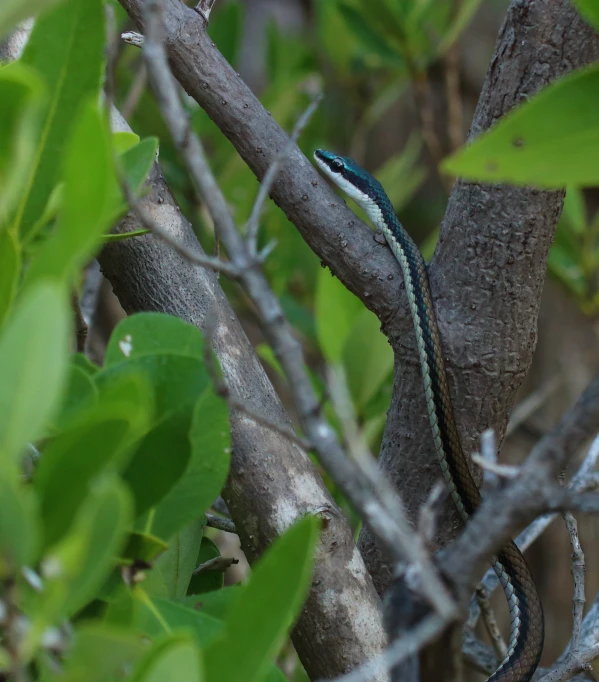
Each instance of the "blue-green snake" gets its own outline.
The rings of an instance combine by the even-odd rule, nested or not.
[[[315,150],[314,157],[319,169],[361,207],[375,226],[382,231],[401,268],[416,337],[428,411],[436,455],[453,500],[465,523],[481,503],[480,492],[473,478],[460,442],[449,391],[440,338],[425,264],[418,248],[397,218],[392,205],[380,183],[351,159],[322,150]],[[493,559],[492,564],[505,593],[511,617],[511,634],[506,656],[487,682],[528,682],[534,674],[542,652],[544,636],[544,622],[542,606],[530,571],[518,547],[510,539]]]

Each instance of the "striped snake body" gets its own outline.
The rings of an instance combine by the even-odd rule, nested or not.
[[[481,498],[479,490],[471,474],[466,457],[462,449],[452,407],[439,335],[425,263],[418,248],[396,217],[393,207],[379,182],[348,157],[342,157],[323,150],[315,150],[314,157],[319,168],[328,177],[361,207],[375,226],[382,231],[402,270],[417,343],[427,406],[436,455],[453,500],[464,522],[471,516],[480,504]],[[492,564],[505,593],[511,618],[511,632],[507,655],[487,682],[529,682],[540,660],[544,636],[544,623],[541,603],[529,569],[521,553],[510,539],[493,560]]]

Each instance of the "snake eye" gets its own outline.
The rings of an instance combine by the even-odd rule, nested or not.
[[[342,160],[338,158],[336,158],[331,161],[331,170],[339,172],[343,169],[344,165]]]

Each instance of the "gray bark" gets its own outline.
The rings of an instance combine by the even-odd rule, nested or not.
[[[294,644],[311,679],[333,677],[375,655],[385,644],[379,601],[361,557],[355,546],[350,528],[307,455],[283,436],[255,423],[246,415],[232,412],[232,452],[230,474],[223,494],[239,533],[243,549],[251,560],[255,559],[292,523],[308,513],[318,515],[322,521],[322,533],[310,594],[293,634]],[[291,427],[289,419],[214,274],[191,264],[158,239],[148,236],[112,243],[99,256],[101,267],[126,312],[157,311],[172,314],[203,329],[214,325],[214,348],[230,391],[253,411],[280,425]],[[170,234],[189,248],[201,251],[192,227],[182,215],[165,182],[159,166],[155,164],[148,182],[151,192],[142,200],[143,208]],[[131,213],[120,224],[118,231],[129,231],[142,227]],[[123,129],[127,124],[117,114],[113,118],[113,129]]]

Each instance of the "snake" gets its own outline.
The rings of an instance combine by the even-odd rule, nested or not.
[[[464,523],[471,517],[481,503],[481,493],[475,482],[461,444],[450,394],[440,338],[425,261],[417,246],[396,216],[392,203],[379,182],[349,157],[338,155],[318,148],[314,153],[314,159],[321,172],[360,206],[374,226],[382,232],[401,269],[416,339],[427,407],[435,453],[453,501]],[[521,552],[512,540],[508,540],[490,561],[505,594],[510,616],[510,637],[505,657],[487,682],[529,682],[539,663],[544,641],[544,620],[542,606],[532,575]]]

